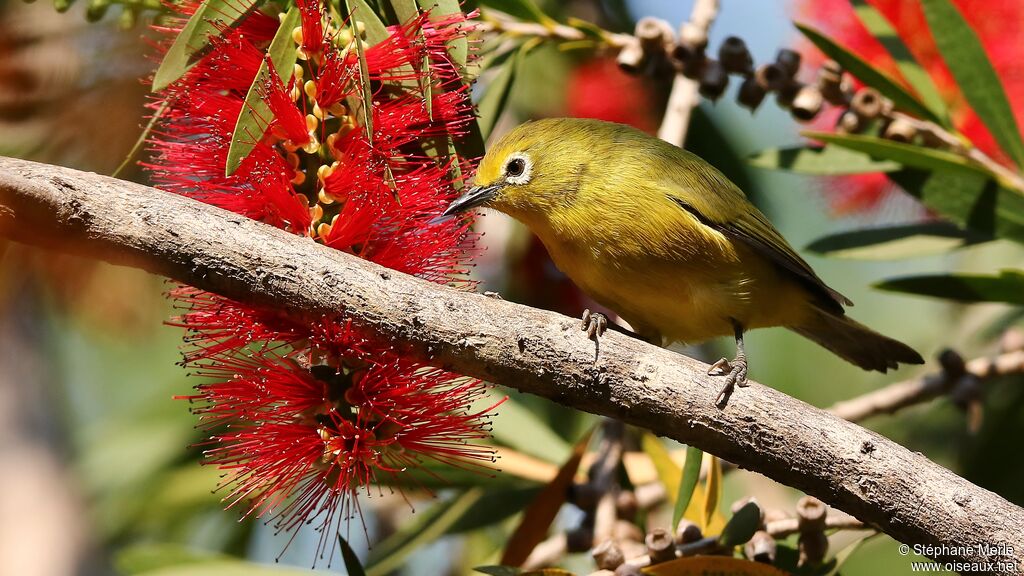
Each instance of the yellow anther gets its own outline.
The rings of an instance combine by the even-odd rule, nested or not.
[[[293,102],[297,102],[299,100],[301,93],[300,89],[296,86],[293,86],[290,93],[290,97]]]
[[[313,108],[312,113],[317,119],[323,120],[325,117],[324,111],[320,108],[318,104],[314,104]]]
[[[322,223],[317,226],[317,235],[324,239],[330,234],[332,226],[326,223]]]
[[[345,105],[339,102],[332,105],[327,110],[334,116],[339,118],[347,115],[348,111]]]
[[[332,205],[335,201],[334,197],[324,189],[320,189],[318,193],[318,199],[321,205]]]
[[[310,141],[306,144],[302,146],[303,151],[309,154],[316,154],[320,149],[321,145],[317,138],[313,135],[311,135]]]
[[[315,100],[316,96],[317,87],[316,83],[312,80],[308,80],[303,84],[303,89],[307,97],[311,100]]]
[[[310,209],[310,214],[312,222],[317,222],[322,219],[324,212],[322,207],[319,203],[314,205]]]
[[[291,182],[293,184],[298,186],[304,183],[306,179],[305,171],[297,170]]]
[[[301,46],[303,39],[303,35],[301,26],[293,28],[292,35],[293,40],[296,44]]]
[[[302,65],[295,63],[293,70],[293,75],[297,81],[301,81],[304,75],[304,69]]]
[[[311,133],[315,132],[318,126],[319,122],[315,115],[307,114],[306,118],[306,122],[307,130]]]
[[[325,180],[333,173],[334,166],[325,164],[319,167],[317,171],[317,177],[321,182]]]

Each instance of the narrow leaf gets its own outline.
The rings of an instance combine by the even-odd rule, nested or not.
[[[672,525],[673,529],[678,526],[686,511],[689,506],[699,479],[703,454],[701,450],[689,445],[686,450],[686,457],[682,471],[673,513]]]
[[[716,519],[720,524],[722,521],[721,513],[719,510],[719,504],[721,500],[722,486],[722,472],[721,461],[716,457],[709,454],[710,465],[709,466],[705,486],[702,521],[702,528],[705,533],[710,533],[717,532],[722,526],[716,526]]]
[[[493,432],[494,439],[501,444],[547,461],[557,463],[564,462],[571,450],[570,445],[557,434],[544,421],[513,398],[511,398],[500,405],[497,417],[501,423]]]
[[[521,511],[534,500],[541,489],[539,486],[522,487],[509,489],[494,489],[489,485],[488,489],[479,500],[447,529],[446,534],[457,534],[472,531],[499,523]]]
[[[520,576],[521,570],[517,567],[498,565],[492,565],[490,566],[483,566],[475,567],[474,571],[493,576]]]
[[[909,258],[946,252],[972,244],[987,241],[991,238],[964,230],[951,223],[942,221],[884,226],[855,230],[833,234],[817,239],[807,246],[808,250],[834,257],[872,260]]]
[[[719,537],[719,543],[727,548],[743,544],[750,540],[759,527],[761,520],[761,510],[757,503],[751,501],[742,506],[727,522]]]
[[[390,34],[385,24],[370,5],[367,4],[366,0],[347,0],[353,22],[357,20],[363,23],[364,27],[365,41],[369,46],[373,46],[388,38]],[[353,30],[354,38],[357,31]]]
[[[233,27],[248,15],[255,11],[260,2],[256,1],[239,11],[239,7],[245,5],[229,0],[205,0],[191,16],[164,56],[154,76],[152,87],[152,92],[159,92],[183,76],[208,49],[210,38],[219,36],[221,26]]]
[[[719,556],[692,556],[679,558],[647,567],[642,570],[644,574],[652,576],[688,576],[709,575],[752,576],[788,576],[787,572],[768,564],[743,559]]]
[[[1024,305],[1024,273],[1018,270],[1004,270],[997,276],[957,274],[922,275],[891,279],[875,284],[875,287],[883,290],[934,297],[966,303],[995,302]]]
[[[410,554],[423,545],[433,541],[444,534],[480,500],[484,493],[482,488],[472,488],[449,500],[435,504],[425,512],[419,514],[397,531],[372,549],[366,563],[366,575],[371,576],[383,576],[391,573],[401,567]]]
[[[886,49],[895,61],[903,77],[921,99],[924,104],[938,116],[948,121],[948,109],[937,87],[928,72],[917,62],[888,19],[877,9],[865,0],[851,0],[855,13],[865,27]]]
[[[366,573],[357,555],[345,539],[339,533],[338,538],[343,560],[346,570],[347,576],[366,576]]]
[[[507,566],[520,566],[533,550],[546,536],[552,523],[565,500],[576,473],[590,440],[592,432],[585,435],[574,447],[571,455],[562,466],[554,479],[544,487],[531,504],[525,509],[522,519],[508,541],[500,563]]]
[[[542,11],[536,3],[531,0],[480,0],[480,4],[499,10],[520,20],[536,22],[546,24],[551,24],[555,22]]]
[[[1004,238],[1024,243],[1024,196],[1000,186],[982,174],[947,171],[929,173],[915,170],[905,170],[889,174],[890,179],[931,209],[944,216],[955,224],[982,237]]]
[[[749,158],[748,161],[752,166],[769,169],[784,170],[800,173],[819,175],[842,175],[897,171],[902,167],[897,161],[873,159],[870,155],[837,146],[814,147],[808,146],[795,146],[786,148],[773,148],[767,149]]]
[[[904,88],[897,82],[846,48],[842,46],[809,25],[796,23],[796,27],[827,56],[840,64],[844,69],[867,85],[873,87],[883,95],[891,99],[896,107],[920,117],[948,126],[944,121]]]
[[[462,9],[459,0],[417,0],[418,4],[424,11],[428,11],[432,20],[442,19],[453,14],[461,13]],[[468,38],[461,35],[449,41],[447,47],[452,60],[461,71],[465,69],[468,56]]]
[[[270,77],[268,63],[264,60],[247,92],[244,103],[237,119],[229,148],[225,165],[225,174],[229,176],[234,173],[260,140],[272,121],[270,108],[261,96],[261,90]],[[292,7],[280,24],[267,52],[277,74],[286,85],[292,77],[297,56],[297,47],[292,37],[292,31],[300,23],[300,10],[296,7]]]
[[[908,167],[929,170],[968,172],[994,176],[985,169],[963,156],[942,150],[897,142],[873,136],[824,132],[806,131],[801,134],[806,137],[867,154],[877,159],[893,161]]]
[[[500,117],[508,101],[516,77],[527,52],[526,44],[517,50],[512,58],[503,66],[488,84],[485,92],[478,104],[478,124],[483,139],[487,138]]]
[[[983,121],[1002,148],[1019,166],[1024,166],[1024,143],[1011,106],[998,76],[985,52],[984,46],[956,7],[948,0],[922,0],[923,10],[934,40],[962,92],[979,118]]]
[[[389,3],[398,19],[398,24],[404,24],[411,20],[419,15],[419,6],[417,0],[389,0]]]

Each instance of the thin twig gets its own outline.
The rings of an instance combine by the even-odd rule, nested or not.
[[[837,416],[851,422],[859,422],[878,414],[891,414],[901,409],[926,402],[949,393],[953,388],[961,376],[943,370],[922,377],[895,383],[854,398],[836,403],[826,410]],[[973,359],[965,364],[966,373],[974,376],[983,382],[1006,375],[1024,373],[1024,351],[1017,350],[1003,353],[993,358],[984,357]]]
[[[329,248],[305,238],[184,197],[90,173],[9,158],[0,158],[0,235],[14,240],[136,266],[242,302],[276,309],[298,321],[321,321],[325,316],[342,321],[366,338],[433,365],[542,396],[569,406],[613,418],[696,447],[815,496],[906,543],[944,545],[936,560],[971,562],[994,561],[984,550],[1004,550],[1005,573],[1018,574],[1024,569],[1024,547],[1019,545],[1024,510],[888,439],[753,381],[721,408],[713,404],[720,385],[704,363],[611,331],[603,337],[600,363],[594,366],[593,343],[580,331],[578,319],[433,284]]]
[[[698,82],[684,76],[680,70],[675,73],[665,113],[657,134],[659,138],[680,147],[684,146],[692,111],[699,103],[700,99]],[[719,8],[719,0],[697,0],[691,14],[689,26],[698,36],[702,36],[705,45],[710,27],[717,16]]]

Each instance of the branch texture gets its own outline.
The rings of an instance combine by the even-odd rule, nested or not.
[[[594,345],[579,328],[577,319],[431,284],[330,249],[303,238],[190,199],[98,175],[19,160],[0,158],[0,234],[8,238],[135,266],[245,302],[273,306],[302,317],[336,315],[366,329],[384,342],[430,363],[642,427],[709,452],[815,496],[906,543],[947,547],[934,555],[943,560],[1012,563],[1004,572],[1019,574],[1024,562],[1024,510],[977,485],[877,434],[758,383],[735,392],[723,410],[714,405],[720,384],[699,361],[609,331],[602,339],[596,362]],[[1013,552],[999,558],[984,554],[979,547],[1010,546]]]

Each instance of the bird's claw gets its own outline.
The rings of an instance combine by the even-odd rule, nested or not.
[[[607,317],[603,314],[591,311],[586,308],[581,318],[581,330],[586,332],[588,337],[593,340],[598,341],[601,336],[605,333],[608,323]]]
[[[747,360],[741,356],[731,361],[725,358],[722,358],[713,364],[708,371],[708,375],[725,376],[725,382],[718,395],[716,400],[716,404],[721,404],[731,393],[735,386],[744,387],[748,386],[747,375],[748,369]]]

